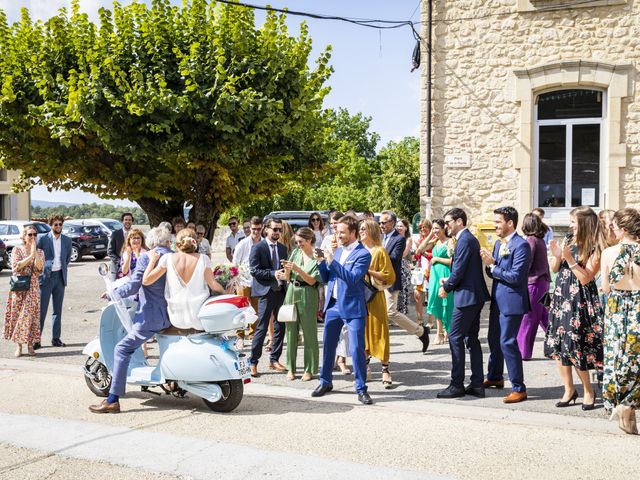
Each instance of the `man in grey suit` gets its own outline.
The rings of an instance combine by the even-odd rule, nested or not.
[[[67,280],[67,269],[71,256],[72,240],[67,236],[62,234],[62,227],[64,220],[62,216],[58,215],[50,217],[49,223],[52,231],[38,240],[37,248],[44,250],[45,260],[44,270],[40,278],[41,305],[40,314],[40,326],[42,334],[50,299],[53,298],[52,331],[52,347],[62,347],[66,346],[61,340],[61,320],[62,306]],[[34,343],[34,349],[41,348],[41,343]]]

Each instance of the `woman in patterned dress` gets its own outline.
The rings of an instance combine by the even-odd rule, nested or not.
[[[638,434],[635,414],[640,405],[640,213],[634,209],[627,208],[617,211],[613,218],[613,229],[620,244],[607,248],[602,255],[602,288],[608,299],[605,314],[604,331],[605,331],[603,399],[606,410],[611,411],[618,415],[620,428],[628,434]]]
[[[411,268],[410,261],[412,254],[412,249],[413,245],[410,226],[407,220],[399,219],[396,225],[396,231],[406,238],[406,246],[403,255],[401,267],[401,283],[402,287],[398,296],[398,311],[406,315],[408,314],[408,304],[411,291]]]
[[[14,355],[16,358],[22,356],[22,344],[27,344],[28,355],[35,356],[33,344],[40,341],[41,332],[39,323],[40,315],[40,288],[38,278],[43,270],[45,259],[43,250],[37,249],[37,231],[33,225],[26,225],[22,233],[23,246],[15,246],[12,252],[12,275],[31,275],[30,288],[26,291],[15,291],[9,292],[5,317],[4,338],[17,344]]]
[[[594,409],[595,395],[589,379],[589,369],[602,369],[603,351],[602,339],[603,329],[603,312],[594,278],[599,270],[601,253],[605,244],[603,232],[597,215],[591,208],[584,206],[573,209],[570,213],[570,232],[560,246],[554,239],[550,243],[550,248],[553,255],[552,270],[558,273],[549,316],[549,326],[545,338],[544,355],[555,360],[564,386],[564,394],[561,400],[556,403],[556,407],[565,407],[576,401],[578,394],[573,382],[572,367],[575,368],[584,388],[583,410]]]
[[[424,325],[423,319],[425,298],[426,290],[429,281],[428,276],[429,268],[432,257],[432,250],[437,240],[436,236],[432,231],[432,221],[425,219],[418,225],[420,237],[416,243],[416,247],[414,255],[414,260],[416,265],[422,268],[425,273],[425,277],[423,283],[415,286],[414,295],[416,303],[416,311],[417,323]],[[433,328],[433,320],[431,316],[427,315],[428,327]]]

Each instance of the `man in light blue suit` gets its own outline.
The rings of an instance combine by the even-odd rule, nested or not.
[[[531,262],[531,250],[528,242],[516,233],[518,213],[514,207],[502,207],[494,210],[494,222],[497,236],[502,240],[494,245],[493,254],[482,248],[481,254],[488,276],[493,279],[489,324],[488,340],[490,349],[487,378],[484,382],[484,388],[496,387],[500,389],[504,387],[503,373],[505,360],[513,391],[503,399],[504,403],[516,403],[527,399],[526,387],[524,381],[522,358],[517,342],[517,337],[523,316],[530,310],[530,301],[528,291],[528,275]]]
[[[356,238],[358,230],[358,220],[348,215],[341,218],[336,226],[338,242],[342,246],[333,252],[327,250],[324,256],[316,256],[323,282],[327,283],[327,293],[324,307],[325,315],[325,324],[323,342],[323,355],[319,386],[313,391],[312,396],[319,397],[333,390],[332,375],[340,332],[345,324],[348,330],[350,354],[353,360],[356,392],[361,403],[368,405],[373,402],[367,392],[366,379],[366,366],[364,333],[367,310],[366,306],[364,278],[368,271],[371,261],[371,255]]]
[[[124,395],[130,359],[136,349],[160,331],[171,326],[168,314],[165,293],[166,274],[150,285],[142,286],[143,276],[149,262],[149,257],[147,253],[143,253],[140,257],[129,281],[115,290],[115,294],[123,299],[139,293],[138,307],[133,322],[133,331],[128,334],[115,346],[112,382],[108,398],[98,405],[93,405],[88,408],[94,413],[120,413],[119,397]],[[150,249],[149,253],[160,257],[171,252],[170,247],[171,233],[163,227],[158,227],[151,230],[145,239]]]
[[[71,256],[72,240],[67,236],[62,234],[62,227],[64,220],[62,216],[57,215],[50,218],[49,223],[52,231],[38,240],[37,248],[44,250],[45,260],[44,270],[40,278],[41,305],[40,312],[40,325],[41,331],[44,337],[44,326],[50,299],[53,298],[52,331],[52,347],[62,347],[66,346],[61,340],[61,322],[62,306],[67,280],[67,270]],[[34,343],[34,349],[41,348],[41,343]]]

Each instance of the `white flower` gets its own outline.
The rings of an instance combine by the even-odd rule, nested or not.
[[[500,257],[505,257],[509,255],[511,253],[506,243],[500,246],[499,253]]]

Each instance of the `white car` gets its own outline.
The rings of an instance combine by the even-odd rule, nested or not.
[[[38,240],[42,237],[49,233],[51,229],[48,224],[42,222],[22,220],[4,220],[0,222],[0,238],[6,245],[7,253],[10,259],[12,249],[15,247],[23,244],[21,236],[25,225],[34,225],[38,235]]]

